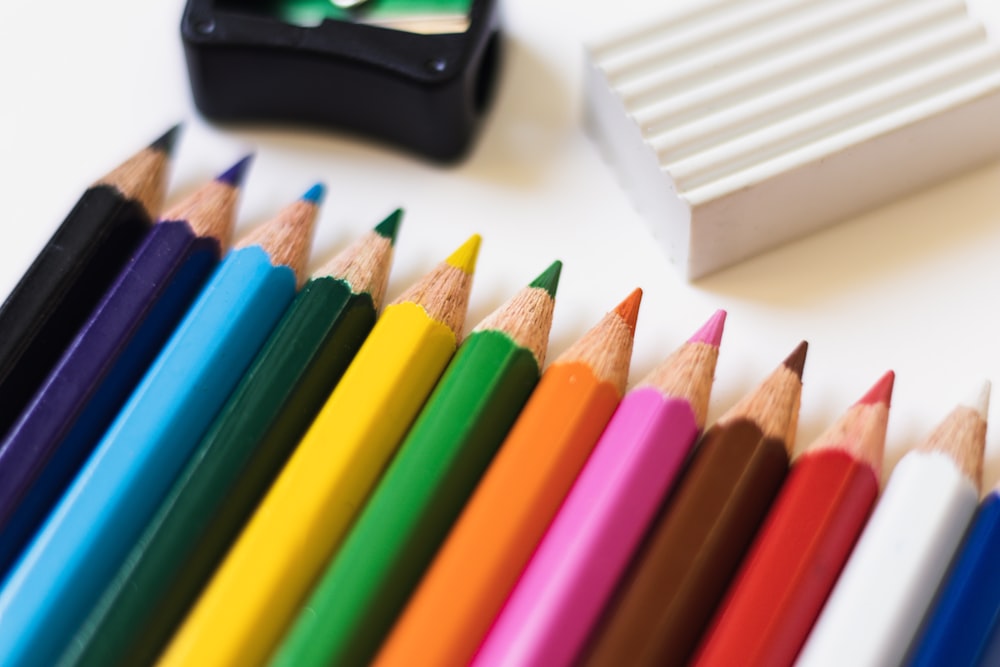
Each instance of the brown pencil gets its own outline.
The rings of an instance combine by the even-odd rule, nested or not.
[[[735,405],[706,433],[675,493],[655,523],[618,592],[606,610],[603,622],[593,637],[583,663],[590,666],[682,665],[688,660],[787,473],[797,422],[803,370],[807,347],[804,341],[758,388]]]

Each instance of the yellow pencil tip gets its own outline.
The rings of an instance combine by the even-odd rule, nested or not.
[[[446,260],[448,264],[461,270],[469,276],[475,271],[476,262],[481,241],[481,236],[478,234],[473,234],[467,241],[450,255]]]

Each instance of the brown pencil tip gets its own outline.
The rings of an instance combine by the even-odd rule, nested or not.
[[[643,292],[641,288],[636,288],[620,303],[616,306],[614,310],[628,326],[634,334],[638,313],[642,298]]]
[[[808,341],[802,341],[782,363],[787,368],[797,375],[801,380],[803,372],[808,349]]]
[[[894,384],[895,374],[890,370],[883,375],[868,391],[868,392],[857,401],[857,404],[863,404],[872,405],[881,403],[889,407]]]

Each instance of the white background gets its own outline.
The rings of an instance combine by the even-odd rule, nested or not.
[[[617,0],[603,3],[568,0],[503,0],[507,48],[498,96],[473,153],[460,165],[442,169],[390,149],[338,134],[216,127],[200,119],[190,100],[179,34],[182,0],[111,0],[26,2],[0,1],[0,297],[8,293],[84,188],[172,124],[185,121],[168,195],[170,204],[250,150],[258,153],[240,207],[237,234],[263,221],[318,179],[329,186],[310,265],[315,268],[398,205],[406,209],[389,290],[390,299],[475,231],[484,235],[467,330],[557,257],[565,262],[548,357],[556,356],[637,285],[645,289],[629,383],[634,384],[719,307],[730,312],[709,417],[715,419],[776,366],[802,338],[810,341],[798,441],[800,451],[888,368],[898,373],[886,449],[889,466],[924,437],[955,403],[975,393],[983,378],[1000,379],[1000,163],[975,171],[690,285],[671,267],[580,126],[583,42],[612,25],[629,25],[668,3],[657,0]],[[1000,480],[1000,435],[988,433],[985,487]],[[969,0],[970,8],[1000,36],[1000,1]]]

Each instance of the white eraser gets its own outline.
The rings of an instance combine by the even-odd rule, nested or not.
[[[1000,156],[1000,49],[988,40],[983,25],[970,17],[961,0],[751,0],[691,0],[673,14],[616,37],[587,45],[585,126],[671,258],[691,280]]]

